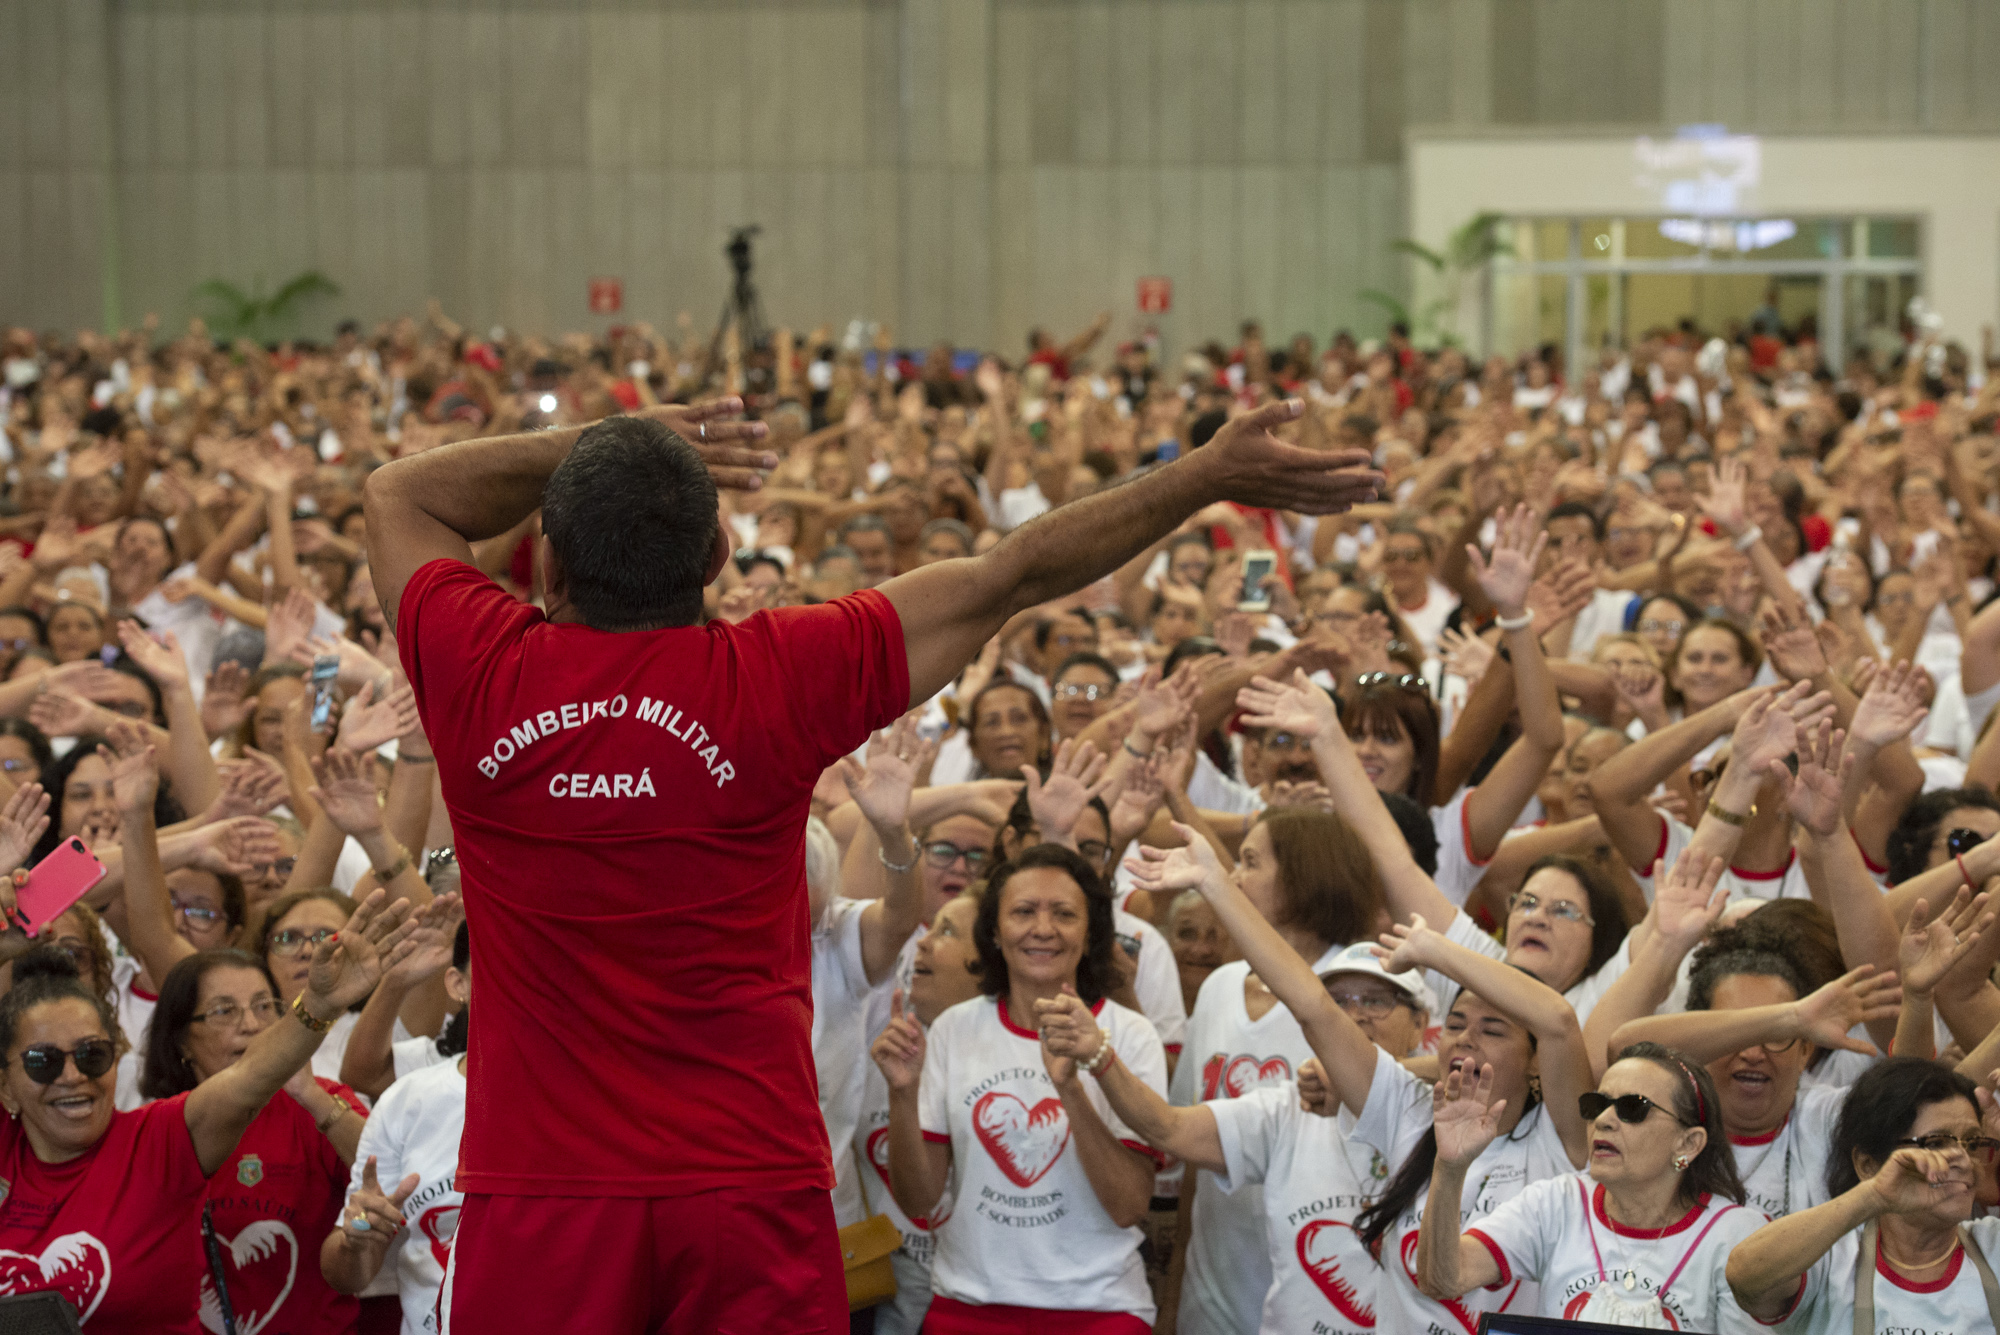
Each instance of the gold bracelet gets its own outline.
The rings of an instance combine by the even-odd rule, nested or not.
[[[323,1034],[329,1031],[334,1024],[334,1020],[321,1020],[312,1015],[305,1005],[305,992],[302,990],[291,1009],[294,1017],[314,1034]]]
[[[323,1135],[327,1133],[332,1125],[336,1124],[344,1114],[351,1110],[347,1104],[335,1097],[334,1101],[336,1106],[331,1114],[316,1123],[316,1127],[319,1133]]]
[[[1707,814],[1735,827],[1741,828],[1746,826],[1750,816],[1754,814],[1754,807],[1750,813],[1735,813],[1724,808],[1712,799],[1707,808]]]
[[[374,869],[378,884],[386,888],[388,884],[405,871],[412,865],[412,856],[406,849],[400,858],[387,871]]]

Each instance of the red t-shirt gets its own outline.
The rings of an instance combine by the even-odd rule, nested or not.
[[[439,559],[415,573],[399,605],[398,643],[441,769],[482,987],[468,1054],[468,1094],[458,1187],[468,1193],[568,1196],[670,1196],[733,1187],[830,1187],[832,1179],[811,1054],[810,958],[803,848],[811,788],[824,767],[906,710],[910,682],[900,619],[878,591],[729,622],[620,634],[549,621],[464,563]]]
[[[50,1290],[60,1293],[76,1308],[90,1335],[199,1335],[195,1281],[203,1267],[199,1219],[206,1184],[185,1119],[185,1094],[114,1115],[105,1137],[87,1153],[59,1165],[37,1160],[17,1118],[0,1121],[0,1295]]]
[[[359,1316],[359,1299],[334,1291],[321,1275],[319,1251],[344,1206],[349,1172],[309,1112],[281,1089],[251,1123],[236,1150],[209,1181],[207,1195],[237,1330],[265,1335],[333,1335],[354,1330]],[[207,1264],[202,1265],[198,1286],[200,1310],[210,1330],[222,1330],[221,1309]],[[366,1117],[366,1110],[349,1087],[321,1078],[321,1087]]]

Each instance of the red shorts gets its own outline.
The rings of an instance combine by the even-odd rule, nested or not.
[[[984,1305],[968,1304],[940,1296],[934,1297],[923,1325],[923,1335],[1150,1335],[1151,1326],[1135,1315],[1121,1312],[1071,1311],[994,1304]]]
[[[668,1198],[591,1198],[466,1195],[439,1299],[445,1335],[515,1335],[525,1331],[636,1335],[844,1335],[848,1322],[845,1282],[829,1192],[811,1189],[731,1190]]]

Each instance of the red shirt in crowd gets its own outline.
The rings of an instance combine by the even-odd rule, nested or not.
[[[404,590],[397,627],[401,653],[440,766],[482,986],[467,1059],[469,1085],[458,1188],[468,1193],[550,1196],[669,1196],[729,1188],[831,1188],[832,1177],[811,1052],[810,958],[803,841],[812,787],[823,768],[908,708],[908,669],[900,620],[885,596],[869,590],[822,605],[761,613],[745,621],[616,634],[547,620],[461,561],[436,560],[420,569]]]
[[[320,1248],[344,1206],[349,1172],[311,1114],[282,1089],[251,1122],[235,1151],[210,1180],[206,1193],[237,1330],[265,1335],[333,1335],[354,1330],[359,1314],[359,1299],[334,1291],[321,1275]],[[222,1330],[221,1309],[207,1265],[200,1268],[200,1309],[210,1330]],[[321,1078],[321,1087],[365,1117],[367,1111],[349,1087]]]
[[[127,1112],[115,1112],[105,1137],[83,1155],[62,1164],[46,1164],[36,1158],[18,1119],[0,1119],[0,1295],[53,1290],[73,1304],[90,1335],[199,1335],[196,1278],[204,1271],[199,1221],[206,1185],[186,1121],[184,1094]],[[310,1262],[318,1270],[317,1237]]]

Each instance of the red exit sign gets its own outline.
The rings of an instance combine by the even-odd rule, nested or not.
[[[1143,277],[1138,280],[1137,296],[1139,311],[1145,314],[1164,314],[1170,310],[1172,301],[1172,281],[1168,277]]]

